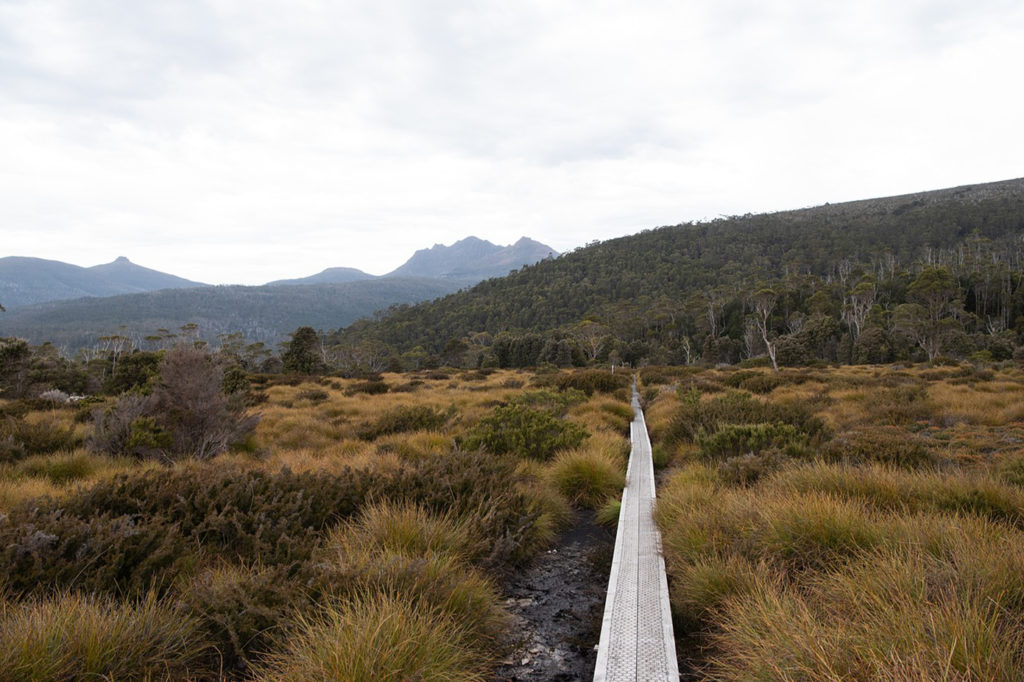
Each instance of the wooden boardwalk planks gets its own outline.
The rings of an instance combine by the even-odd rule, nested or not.
[[[679,678],[660,535],[652,515],[655,496],[654,476],[650,442],[635,384],[633,390],[634,419],[631,425],[631,451],[621,508],[594,678],[594,682],[676,682]]]

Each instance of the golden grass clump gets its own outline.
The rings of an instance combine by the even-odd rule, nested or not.
[[[629,442],[625,437],[605,432],[598,432],[593,435],[584,446],[559,453],[546,467],[546,476],[551,483],[572,505],[596,510],[611,496],[617,495],[624,486]]]
[[[779,491],[800,494],[816,491],[840,498],[860,500],[875,509],[906,512],[941,511],[978,515],[995,520],[1008,521],[1024,529],[1024,491],[1018,486],[1003,481],[995,474],[982,471],[963,472],[909,471],[877,463],[860,466],[812,462],[787,468],[772,477],[770,487]]]
[[[789,467],[746,489],[724,485],[711,467],[690,467],[673,476],[659,496],[657,517],[662,529],[674,613],[687,628],[701,635],[710,653],[707,673],[712,679],[901,680],[1024,680],[1024,580],[1024,532],[1010,525],[1005,509],[1020,489],[989,476],[907,471],[877,465],[856,467],[816,463]]]
[[[180,680],[204,671],[201,662],[208,653],[200,639],[196,622],[191,617],[174,611],[150,596],[138,604],[124,604],[105,598],[68,594],[58,594],[43,598],[32,598],[22,602],[3,601],[0,606],[0,669],[3,679],[12,681],[126,679]]]
[[[282,652],[269,656],[267,661],[257,672],[255,679],[278,682],[303,682],[316,679],[340,682],[363,682],[367,680],[395,682],[417,679],[441,682],[471,682],[487,680],[488,656],[470,644],[468,634],[451,617],[438,610],[428,610],[399,596],[370,592],[333,605],[329,604],[313,615],[296,614],[295,624]]]
[[[50,479],[38,477],[20,477],[15,479],[7,478],[0,478],[0,513],[7,512],[16,506],[26,501],[40,498],[46,496],[57,499],[65,495],[68,490],[68,486],[54,484]]]
[[[941,419],[945,424],[961,422],[973,425],[992,426],[1002,426],[1024,418],[1024,401],[1021,396],[1021,392],[1024,388],[1020,383],[1000,381],[982,385],[934,383],[928,387],[928,395]]]
[[[443,456],[451,452],[454,445],[452,436],[435,431],[416,431],[416,432],[396,434],[379,438],[375,441],[378,451],[393,452],[402,460],[412,461]]]
[[[480,539],[470,525],[451,512],[432,514],[420,506],[400,503],[383,502],[366,505],[354,520],[331,531],[325,541],[328,553],[340,557],[341,562],[349,555],[356,555],[365,547],[370,547],[377,551],[415,557],[429,555],[445,555],[461,560],[476,558],[483,549]]]

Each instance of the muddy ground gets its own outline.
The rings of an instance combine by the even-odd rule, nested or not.
[[[503,661],[494,680],[498,682],[541,681],[562,682],[592,679],[614,543],[614,534],[595,523],[591,512],[577,512],[574,525],[563,534],[553,548],[536,558],[531,565],[511,579],[506,591],[506,606],[513,619],[510,635],[515,645],[515,653]]]

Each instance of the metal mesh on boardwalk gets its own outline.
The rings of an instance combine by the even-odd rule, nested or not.
[[[596,667],[594,682],[676,682],[679,676],[669,606],[667,586],[659,532],[652,516],[655,494],[651,446],[635,385],[633,391],[634,420],[631,425],[631,451],[626,484],[623,495]]]

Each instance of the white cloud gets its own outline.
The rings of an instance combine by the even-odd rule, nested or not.
[[[330,266],[353,266],[379,273],[395,268],[418,248],[475,235],[505,244],[525,234],[563,249],[661,224],[1021,176],[1019,123],[1024,106],[1013,72],[1024,56],[1024,9],[1011,2],[869,1],[835,6],[807,0],[770,2],[490,2],[191,0],[173,3],[56,0],[0,1],[0,217],[4,252],[95,264],[122,254],[148,266],[204,281],[253,283],[309,274]]]

